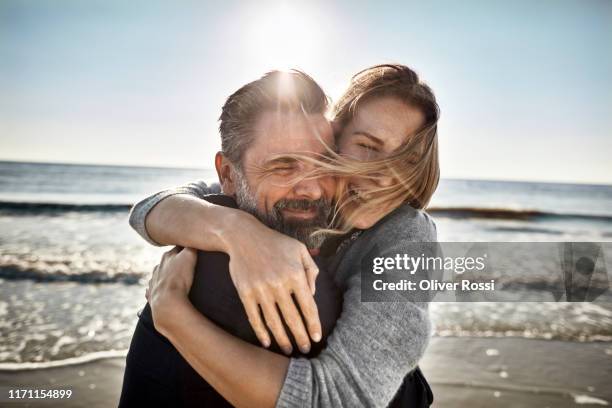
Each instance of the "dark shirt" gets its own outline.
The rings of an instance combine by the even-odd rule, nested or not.
[[[171,343],[154,328],[150,307],[147,303],[141,314],[128,353],[119,407],[232,407],[229,403],[200,376],[177,351]],[[229,273],[229,259],[226,253],[199,251],[193,285],[189,296],[196,309],[226,331],[254,345],[260,345],[252,329]],[[289,329],[285,327],[293,346],[293,357],[315,357],[325,346],[325,342],[341,312],[343,293],[334,282],[335,264],[328,268],[327,260],[339,259],[343,254],[336,254],[336,247],[345,237],[327,241],[320,257],[315,258],[320,270],[316,283],[317,290],[315,296],[322,327],[322,341],[313,344],[308,356],[301,355]],[[405,377],[402,386],[389,406],[393,408],[406,407],[428,407],[432,400],[431,390],[418,367]],[[210,195],[205,199],[216,204],[236,208],[235,200],[222,195]],[[279,347],[272,337],[271,351],[282,354]],[[342,253],[350,246],[350,241],[343,247]]]
[[[180,407],[198,406],[203,407],[232,406],[218,393],[187,363],[170,342],[154,328],[151,310],[148,303],[141,313],[128,354],[120,405],[122,407],[147,405]],[[193,284],[189,296],[196,309],[213,322],[231,334],[255,345],[260,344],[249,322],[244,308],[229,274],[229,258],[227,254],[219,252],[198,251],[198,256]],[[322,341],[313,344],[310,352],[306,355],[301,355],[289,329],[285,327],[293,346],[293,357],[315,357],[325,346],[325,339],[330,334],[341,311],[342,295],[323,265],[319,264],[320,273],[317,278],[315,296],[322,328]],[[232,198],[221,195],[210,195],[207,200],[216,204],[236,208],[236,203]],[[272,337],[271,351],[282,354],[281,349]]]

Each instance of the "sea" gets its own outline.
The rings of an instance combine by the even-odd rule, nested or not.
[[[145,304],[145,286],[152,268],[157,264],[164,249],[150,246],[128,226],[129,210],[134,203],[152,193],[200,179],[214,181],[216,176],[213,169],[191,169],[9,162],[0,162],[0,369],[17,369],[53,366],[112,356],[123,356],[128,348],[139,311]],[[428,210],[437,224],[438,240],[446,242],[612,242],[612,186],[598,185],[443,179]],[[540,302],[535,303],[433,303],[430,308],[436,336],[517,337],[582,342],[612,341],[612,305],[599,303]]]

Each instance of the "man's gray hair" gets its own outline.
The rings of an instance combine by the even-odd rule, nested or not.
[[[243,156],[253,139],[252,131],[260,114],[267,111],[292,112],[302,112],[306,114],[325,114],[329,106],[329,100],[320,86],[309,75],[297,70],[288,71],[272,71],[267,73],[260,78],[243,86],[228,98],[222,109],[219,128],[221,137],[222,152],[234,166],[240,169]]]

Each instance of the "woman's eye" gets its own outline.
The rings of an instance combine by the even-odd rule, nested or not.
[[[290,172],[294,170],[294,168],[292,167],[279,167],[274,169],[274,172],[280,173],[284,173],[285,174]]]
[[[361,143],[358,143],[357,145],[367,150],[375,152],[378,152],[378,149],[376,147],[369,145]]]

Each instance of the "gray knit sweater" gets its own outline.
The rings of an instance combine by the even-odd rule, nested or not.
[[[432,242],[436,240],[435,224],[427,214],[405,205],[394,211],[374,226],[360,235],[340,256],[335,277],[338,284],[344,290],[342,311],[334,329],[328,338],[326,347],[315,359],[292,358],[276,407],[386,407],[399,388],[405,375],[417,365],[427,346],[431,329],[426,304],[409,301],[395,302],[361,302],[361,269],[364,262],[373,257],[393,257],[397,254],[407,253],[410,242]],[[190,194],[201,198],[207,194],[220,192],[218,184],[208,186],[203,182],[196,182],[180,188],[163,191],[145,199],[134,206],[130,215],[130,225],[149,242],[156,244],[148,235],[145,228],[145,217],[150,210],[163,199],[174,194]],[[386,274],[402,272],[387,270]]]

